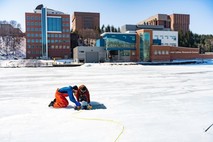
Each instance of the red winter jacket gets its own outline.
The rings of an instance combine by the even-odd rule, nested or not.
[[[81,90],[83,87],[87,87],[85,85],[81,85],[81,87],[80,85],[76,94],[77,101],[79,102],[86,101],[88,103],[90,103],[90,94],[87,88],[85,89],[87,90],[83,93]]]

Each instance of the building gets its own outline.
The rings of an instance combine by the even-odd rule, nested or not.
[[[170,14],[171,24],[171,30],[176,31],[183,31],[181,32],[185,33],[191,29],[189,29],[190,21],[190,15],[186,14],[172,14],[171,16]]]
[[[178,32],[176,31],[157,31],[149,29],[144,29],[140,30],[137,30],[136,33],[106,33],[102,34],[102,38],[98,40],[97,39],[96,46],[103,47],[106,51],[106,57],[105,61],[118,62],[157,62],[168,61],[181,60],[200,59],[204,59],[213,58],[213,55],[200,54],[198,48],[179,47],[178,44]]]
[[[149,30],[138,30],[136,34],[136,53],[137,61],[148,62],[170,61],[177,60],[181,60],[198,59],[202,59],[205,57],[199,54],[199,49],[197,48],[180,47],[176,46],[167,45],[164,43],[160,45],[155,45],[153,44],[154,40],[153,39],[155,36],[155,31]],[[165,31],[161,31],[159,32],[163,32]],[[166,40],[169,41],[170,44],[170,40]],[[206,56],[206,58],[210,58],[208,57]],[[211,57],[212,59],[213,57],[213,56]]]
[[[165,27],[163,28],[167,28],[170,29],[171,27],[171,23],[170,25],[171,19],[170,21],[170,16],[166,14],[159,14],[152,16],[147,19],[142,21],[137,24],[140,25],[162,25]]]
[[[151,38],[144,35],[137,40],[137,30],[136,33],[114,33],[110,32],[108,33],[104,33],[101,35],[102,37],[101,39],[97,41],[96,46],[105,47],[106,53],[106,60],[109,61],[150,61],[150,58],[145,57],[149,54],[150,48],[150,40],[152,40],[152,44],[154,45],[165,46],[173,46],[177,47],[178,45],[178,32],[174,31],[154,31],[150,30],[152,31],[151,35],[152,37]],[[137,54],[137,49],[143,48],[142,47],[144,48],[139,52]],[[139,41],[143,41],[139,47]],[[149,44],[149,46],[146,45]]]
[[[122,33],[110,32],[106,32],[106,33],[101,34],[102,38],[96,42],[101,44],[98,45],[97,43],[96,46],[98,46],[105,47],[106,53],[106,60],[109,61],[131,61],[130,56],[131,58],[131,54],[133,55],[135,54],[136,46],[136,34],[134,33]]]
[[[189,31],[190,19],[190,15],[186,14],[173,14],[169,15],[165,14],[158,14],[153,16],[152,16],[149,18],[138,23],[138,25],[160,25],[164,26],[164,28],[169,30],[176,31],[182,31],[183,33],[187,33],[185,32]]]
[[[106,54],[105,51],[103,47],[92,47],[82,46],[79,46],[75,47],[73,52],[74,52],[73,58],[74,62],[89,63],[97,63],[104,62],[106,57],[105,58]]]
[[[83,12],[74,12],[72,16],[72,31],[79,31],[83,29],[98,29],[100,26],[100,15],[99,13]]]
[[[70,15],[62,12],[47,8],[43,7],[43,5],[38,5],[40,6],[37,6],[33,13],[25,13],[26,35],[26,58],[42,58],[46,59],[51,58],[70,58],[71,56],[70,43]]]

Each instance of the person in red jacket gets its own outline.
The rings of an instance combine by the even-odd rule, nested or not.
[[[85,85],[81,85],[80,87],[79,85],[77,92],[75,94],[77,101],[81,103],[82,110],[83,109],[92,109],[92,107],[90,103],[90,94],[86,86]]]

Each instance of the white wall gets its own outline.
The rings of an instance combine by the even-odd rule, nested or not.
[[[161,45],[167,46],[165,45],[172,46],[178,47],[178,32],[176,31],[153,31],[153,39],[160,39],[161,41]]]

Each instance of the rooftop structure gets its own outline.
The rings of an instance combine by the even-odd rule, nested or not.
[[[158,14],[153,16],[152,16],[147,19],[143,20],[138,23],[138,25],[160,25],[164,26],[165,29],[168,29],[174,31],[182,31],[184,33],[188,31],[189,31],[190,17],[190,15],[186,14],[173,14],[169,15],[165,14]]]

